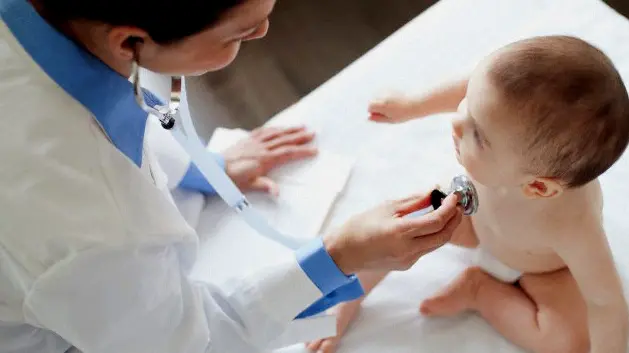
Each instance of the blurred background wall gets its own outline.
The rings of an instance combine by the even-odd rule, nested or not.
[[[189,101],[194,108],[192,114],[197,122],[196,127],[202,138],[207,138],[216,126],[251,129],[258,126],[317,87],[437,1],[433,0],[279,0],[271,17],[271,25],[267,38],[244,44],[241,54],[231,66],[224,70],[187,80]],[[629,17],[629,0],[606,0],[607,4]],[[504,0],[509,1],[528,1],[524,0]]]

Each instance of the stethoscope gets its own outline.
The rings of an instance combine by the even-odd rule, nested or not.
[[[135,98],[140,107],[151,116],[157,117],[164,129],[169,130],[174,138],[189,155],[203,176],[227,205],[240,214],[246,223],[260,234],[291,249],[296,250],[302,246],[304,242],[294,237],[283,234],[270,225],[259,212],[255,210],[244,195],[227,175],[222,168],[207,152],[200,140],[193,138],[196,132],[187,130],[182,121],[179,109],[173,109],[168,105],[159,105],[151,106],[146,104],[143,90],[140,83],[140,69],[136,59],[132,65],[132,82]]]
[[[244,195],[232,181],[216,161],[207,152],[200,140],[191,137],[196,136],[194,131],[187,131],[185,126],[182,122],[179,109],[174,109],[167,105],[159,105],[151,106],[146,104],[143,90],[140,84],[140,69],[136,59],[132,65],[132,83],[134,90],[135,99],[142,109],[150,115],[158,118],[163,128],[170,131],[177,142],[185,149],[204,177],[226,204],[240,214],[246,223],[261,235],[295,251],[306,243],[296,238],[282,233],[270,225],[261,214],[256,211]],[[459,196],[459,204],[463,207],[465,215],[473,215],[478,209],[478,199],[476,190],[470,179],[463,175],[454,177],[448,191],[444,191],[436,189],[431,193],[431,205],[425,208],[407,215],[404,217],[419,217],[427,214],[439,208],[443,199],[453,192]]]

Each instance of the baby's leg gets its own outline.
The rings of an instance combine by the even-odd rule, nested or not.
[[[312,352],[329,353],[334,353],[339,343],[341,338],[350,327],[351,324],[358,314],[362,303],[366,297],[386,276],[389,272],[381,271],[362,272],[357,275],[365,292],[364,296],[351,302],[348,302],[337,305],[333,310],[337,317],[337,336],[312,342],[306,343],[307,348]]]
[[[352,302],[343,303],[336,306],[332,311],[336,314],[337,320],[337,336],[306,343],[306,346],[309,351],[319,353],[334,353],[338,346],[342,337],[350,327],[351,323],[353,322],[360,311],[361,305],[361,300],[352,301]]]
[[[521,289],[514,285],[499,282],[478,268],[470,268],[444,291],[433,298],[426,300],[421,307],[422,314],[437,316],[453,315],[465,310],[472,310],[477,312],[491,324],[498,332],[517,345],[536,353],[585,353],[589,351],[589,342],[586,307],[576,283],[568,270],[564,270],[542,275],[525,275],[520,281]]]

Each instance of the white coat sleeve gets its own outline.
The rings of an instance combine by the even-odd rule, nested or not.
[[[276,338],[297,314],[320,297],[322,293],[300,266],[297,257],[290,257],[278,264],[260,271],[252,276],[218,288],[210,284],[191,281],[182,270],[177,247],[173,246],[129,249],[94,249],[78,253],[53,267],[36,281],[24,303],[25,316],[31,325],[53,331],[81,351],[92,353],[196,353],[207,352],[244,353],[262,351],[267,343]]]
[[[200,192],[207,195],[216,195],[214,188],[207,181],[193,162],[187,152],[179,145],[170,132],[162,128],[155,119],[149,119],[147,126],[147,141],[151,150],[157,158],[159,164],[162,169],[168,178],[168,187],[171,191],[177,188],[193,191]],[[225,169],[225,163],[224,158],[219,154],[208,151],[209,154]]]

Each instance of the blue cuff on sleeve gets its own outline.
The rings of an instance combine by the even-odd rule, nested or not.
[[[316,302],[298,316],[296,318],[303,318],[317,314],[339,303],[350,301],[357,299],[363,295],[364,291],[359,281],[354,275],[348,276],[343,273],[338,267],[325,249],[322,238],[319,237],[297,250],[296,257],[302,269],[323,294],[323,298]]]
[[[336,290],[321,298],[298,315],[295,319],[300,319],[310,317],[321,313],[343,302],[349,302],[358,299],[364,295],[364,290],[358,279],[354,277],[352,281],[340,287]]]
[[[297,250],[296,257],[302,269],[323,294],[326,295],[340,287],[348,283],[352,280],[352,276],[345,275],[339,268],[325,249],[322,238],[318,237],[301,248]]]
[[[216,194],[215,190],[208,182],[195,164],[191,162],[189,167],[186,173],[180,182],[178,187],[185,189],[201,192],[208,195],[212,195]],[[224,170],[225,167],[225,160],[220,154],[216,154],[212,153],[212,155],[219,164]]]

